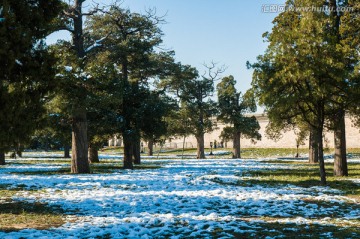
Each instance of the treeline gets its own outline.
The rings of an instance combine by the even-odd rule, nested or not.
[[[298,129],[299,134],[310,136],[310,161],[319,162],[320,168],[321,182],[326,185],[326,177],[323,150],[323,129],[334,131],[335,145],[334,175],[339,176],[348,176],[346,155],[345,122],[344,118],[346,113],[353,115],[355,124],[359,126],[359,102],[360,98],[359,55],[360,40],[359,36],[360,12],[360,1],[342,1],[330,0],[326,1],[302,0],[286,1],[286,9],[295,9],[299,7],[315,7],[324,11],[286,11],[280,14],[273,21],[274,26],[271,33],[265,33],[264,38],[269,44],[265,53],[257,58],[257,62],[249,65],[254,71],[252,89],[260,104],[264,105],[271,123],[267,129],[275,138],[279,131],[294,127]],[[346,9],[347,11],[341,12],[337,9]]]
[[[360,4],[356,1],[340,1],[288,0],[286,10],[302,6],[323,7],[324,11],[288,11],[281,13],[274,19],[272,32],[263,34],[269,44],[265,53],[259,56],[256,63],[248,63],[248,67],[254,69],[252,88],[243,94],[235,89],[236,80],[231,76],[223,77],[225,69],[214,64],[205,65],[203,75],[194,67],[175,61],[175,51],[163,50],[161,25],[165,20],[150,10],[143,14],[132,12],[115,3],[109,6],[95,5],[84,10],[84,0],[63,1],[57,0],[0,0],[0,72],[1,76],[0,111],[0,163],[5,164],[5,153],[12,151],[20,152],[31,143],[43,144],[54,138],[54,147],[63,146],[68,153],[72,148],[71,173],[90,173],[90,162],[97,162],[97,152],[105,140],[115,135],[121,135],[124,146],[123,167],[129,169],[140,162],[140,140],[146,140],[150,146],[171,136],[183,137],[194,135],[197,140],[197,158],[205,158],[204,147],[204,134],[214,129],[213,117],[227,124],[221,135],[224,141],[233,140],[234,149],[233,158],[240,158],[240,138],[244,136],[256,140],[261,138],[258,132],[260,127],[255,117],[246,117],[245,113],[256,112],[256,101],[265,107],[271,123],[267,129],[267,134],[276,139],[283,130],[296,129],[299,141],[310,136],[310,162],[319,162],[321,182],[326,183],[323,149],[323,132],[325,128],[335,132],[335,175],[342,176],[348,175],[347,167],[344,117],[346,113],[353,115],[358,125],[359,119],[359,45]],[[60,30],[67,30],[71,35],[71,41],[60,41],[47,47],[43,39],[51,33]],[[339,12],[335,9],[350,9],[353,11]],[[213,100],[216,93],[218,101]]]
[[[204,66],[205,72],[201,75],[196,68],[175,61],[175,52],[163,50],[161,24],[165,21],[151,10],[143,14],[132,12],[116,4],[105,6],[96,5],[84,11],[84,0],[76,0],[71,2],[55,0],[49,1],[42,0],[32,1],[2,1],[1,8],[0,38],[5,45],[1,49],[2,90],[1,95],[1,129],[0,146],[1,164],[5,163],[5,153],[12,151],[20,153],[25,147],[65,148],[65,156],[70,156],[68,151],[72,148],[71,173],[90,173],[90,163],[98,162],[98,151],[106,140],[115,135],[121,135],[124,146],[123,167],[131,170],[134,164],[141,164],[140,151],[140,139],[147,141],[151,149],[154,143],[162,141],[171,136],[183,137],[194,135],[197,140],[197,158],[205,158],[204,147],[204,134],[213,130],[216,126],[212,119],[216,117],[229,125],[222,134],[223,141],[234,140],[234,158],[240,158],[240,136],[259,139],[259,125],[254,116],[249,118],[244,114],[256,111],[256,103],[251,94],[238,92],[235,87],[236,81],[232,76],[222,78],[225,69],[213,63]],[[71,35],[71,41],[60,41],[50,46],[44,45],[44,38],[51,33],[60,30],[67,30]],[[215,84],[217,80],[218,102],[212,100],[215,93]]]

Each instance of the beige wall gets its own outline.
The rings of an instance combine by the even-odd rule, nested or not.
[[[296,137],[293,131],[288,132],[284,133],[282,138],[277,142],[266,137],[265,132],[266,125],[268,124],[268,120],[266,116],[256,115],[258,120],[261,128],[260,133],[262,136],[262,140],[254,144],[248,139],[241,139],[241,147],[247,148],[251,147],[270,148],[296,148]],[[359,129],[353,127],[351,120],[348,116],[346,119],[346,130],[347,148],[360,148],[360,136]],[[205,134],[205,147],[210,147],[210,142],[216,141],[220,142],[219,136],[225,124],[218,123],[218,129],[209,134]],[[333,132],[326,132],[325,137],[325,146],[332,148],[334,144],[333,143]],[[167,142],[166,146],[174,148],[182,148],[182,139],[172,139],[171,142]],[[196,147],[196,139],[192,136],[187,138],[186,139],[187,147]],[[228,147],[232,147],[232,142],[228,142],[227,145]],[[306,141],[306,145],[300,147],[308,147],[308,143]]]

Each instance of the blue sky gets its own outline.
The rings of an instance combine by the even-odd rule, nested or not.
[[[158,16],[166,14],[165,19],[168,23],[161,26],[164,33],[164,48],[175,50],[176,54],[176,60],[197,67],[200,73],[205,69],[202,66],[203,63],[217,62],[221,65],[227,66],[227,70],[223,75],[233,75],[237,82],[237,88],[243,92],[250,88],[252,71],[246,69],[246,61],[254,62],[257,56],[263,53],[266,48],[266,43],[263,42],[262,35],[265,31],[270,31],[272,27],[272,21],[276,15],[275,13],[262,13],[262,6],[268,4],[283,4],[285,0],[171,0],[124,0],[122,5],[129,8],[133,11],[140,12],[144,12],[148,8],[156,8]],[[57,33],[48,38],[49,43],[53,42],[58,38],[63,38],[67,35],[63,33]],[[109,3],[110,1],[103,0],[104,3]]]

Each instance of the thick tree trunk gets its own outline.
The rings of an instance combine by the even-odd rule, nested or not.
[[[88,152],[89,163],[97,163],[101,162],[99,160],[98,150],[98,147],[97,147],[93,145],[89,145]]]
[[[1,151],[0,152],[0,165],[5,165],[6,164],[5,159],[5,152]]]
[[[134,164],[138,165],[141,164],[141,145],[140,138],[139,138],[134,141],[133,150],[133,152]]]
[[[72,129],[72,154],[71,169],[71,173],[90,173],[90,168],[88,160],[88,150],[87,127],[87,122],[86,113],[85,109],[78,109],[73,116]]]
[[[123,135],[124,150],[123,167],[125,169],[133,169],[133,159],[132,161],[133,155],[133,143],[131,139],[132,138],[130,138],[124,134]]]
[[[241,158],[240,145],[240,140],[241,134],[239,132],[235,132],[233,136],[233,151],[232,156],[234,159],[239,158]]]
[[[148,143],[148,156],[153,156],[153,151],[154,141],[153,140],[149,140]]]
[[[87,127],[87,122],[86,109],[84,105],[84,99],[86,99],[86,94],[78,92],[77,100],[74,100],[75,103],[72,116],[72,150],[71,173],[90,173],[90,168],[88,160],[88,150]],[[73,17],[73,25],[74,29],[72,33],[72,42],[78,59],[80,60],[84,59],[85,55],[84,45],[83,38],[83,23],[82,6],[83,0],[74,0],[73,10],[76,12]]]
[[[71,158],[70,155],[70,146],[69,145],[65,145],[64,148],[64,158]]]
[[[206,157],[205,158],[204,142],[204,135],[201,135],[196,137],[197,141],[197,159],[205,159]]]
[[[334,163],[334,176],[348,176],[348,170],[346,154],[346,145],[345,124],[345,114],[343,110],[342,109],[340,113],[336,118],[334,124],[335,128],[334,129],[334,144],[335,148]]]
[[[318,153],[318,144],[317,140],[316,133],[314,130],[310,130],[309,143],[309,163],[314,164],[319,162]]]

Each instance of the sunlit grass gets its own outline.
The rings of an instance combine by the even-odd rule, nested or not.
[[[251,183],[253,184],[257,182],[261,183],[265,183],[270,185],[274,185],[293,184],[297,186],[306,187],[319,186],[319,165],[309,164],[305,162],[283,161],[263,161],[272,164],[292,164],[296,167],[284,169],[253,171],[243,173],[256,179],[251,179]],[[360,197],[360,189],[359,185],[350,180],[346,177],[337,177],[333,176],[333,164],[327,162],[325,166],[327,177],[327,186],[336,189],[343,191],[346,195],[350,195],[356,197]],[[349,178],[360,178],[360,164],[348,163],[349,171]]]
[[[17,201],[13,201],[12,198],[17,193],[22,191],[21,187],[16,189],[4,189],[0,190],[0,231],[14,231],[21,230],[26,228],[43,229],[47,229],[53,227],[58,227],[65,223],[63,213],[59,208],[49,207],[48,205],[36,202],[32,203]]]

